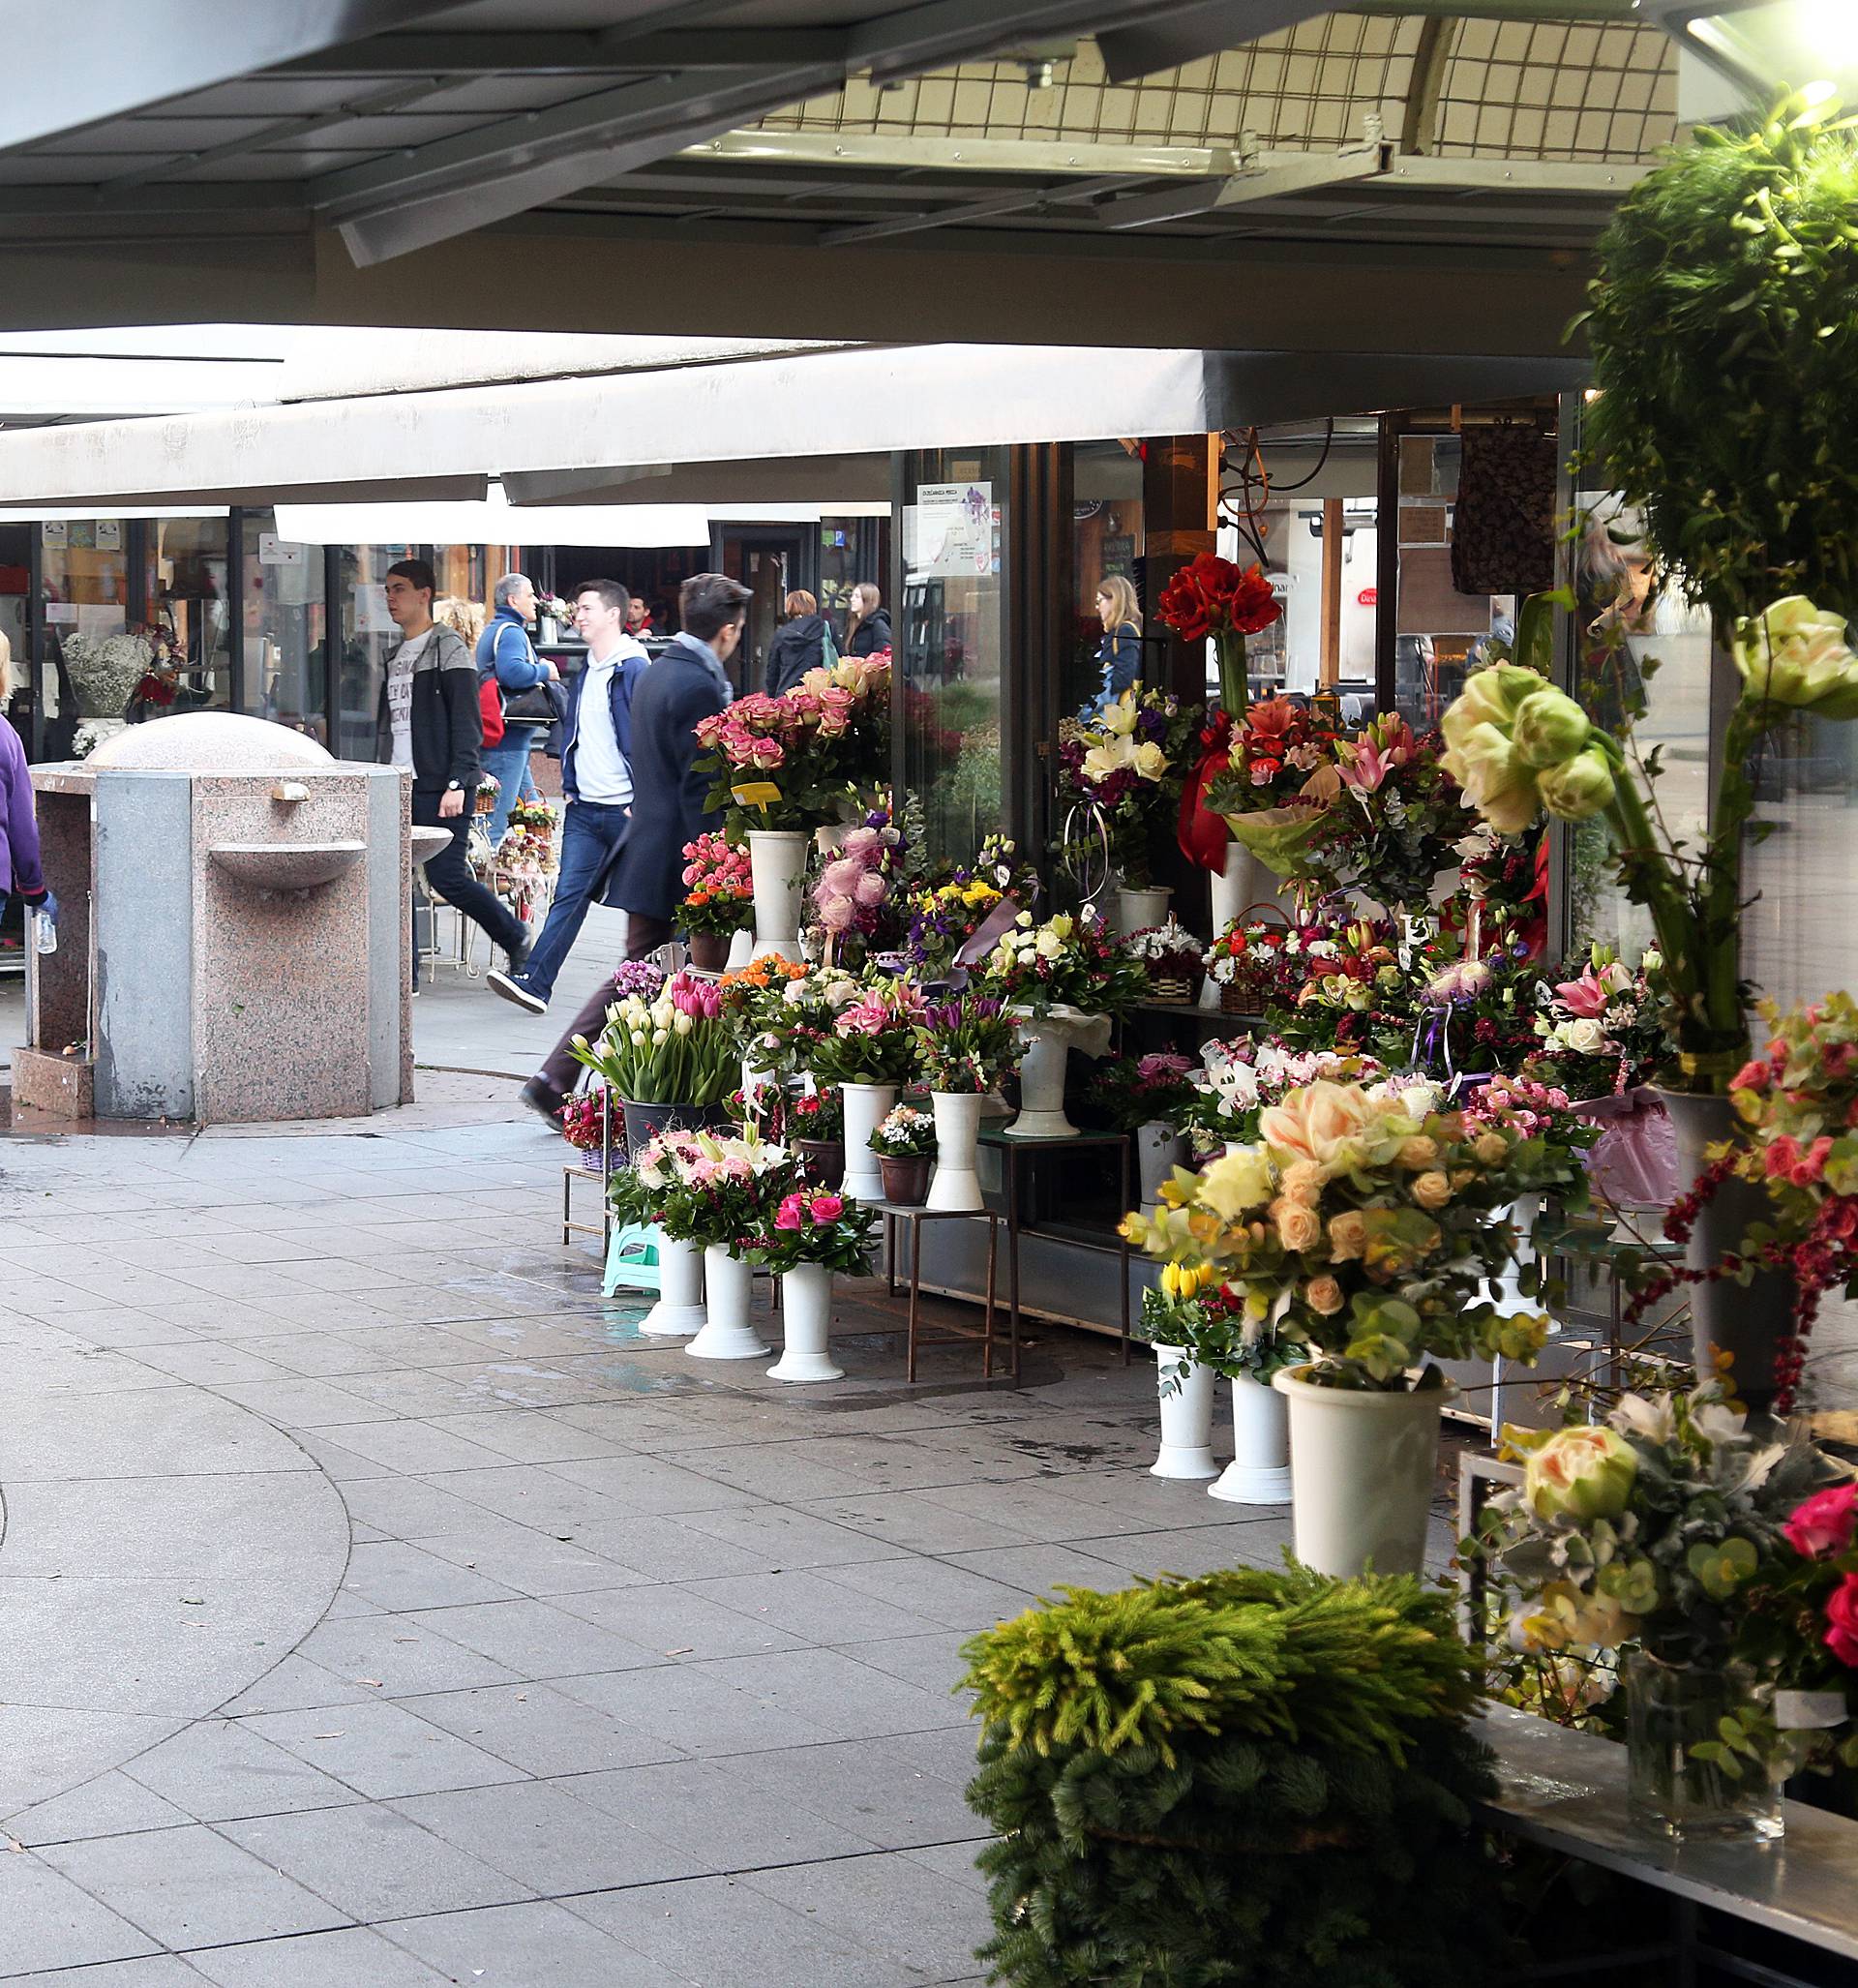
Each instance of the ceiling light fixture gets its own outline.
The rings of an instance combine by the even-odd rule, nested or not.
[[[1858,8],[1849,0],[1717,0],[1708,5],[1653,0],[1649,9],[1687,55],[1758,103],[1784,86],[1808,91],[1821,98],[1833,95],[1858,102]]]

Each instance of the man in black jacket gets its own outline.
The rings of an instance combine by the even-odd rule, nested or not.
[[[416,826],[445,828],[453,839],[424,866],[429,889],[480,925],[508,953],[513,971],[521,968],[527,949],[524,926],[491,891],[471,876],[466,852],[479,777],[482,723],[476,668],[471,651],[452,630],[435,623],[432,611],[436,580],[429,563],[414,557],[389,567],[384,586],[387,609],[403,638],[386,659],[378,705],[376,759],[412,773],[411,821]]]
[[[633,814],[611,896],[627,913],[627,958],[642,959],[671,940],[682,888],[685,844],[721,826],[721,815],[705,810],[710,777],[694,767],[700,752],[694,727],[731,703],[732,693],[724,665],[739,644],[750,590],[721,574],[704,573],[683,582],[679,594],[680,631],[646,669],[632,698],[630,720]],[[546,1118],[555,1119],[580,1071],[569,1046],[576,1036],[597,1037],[617,992],[613,981],[603,982],[573,1021],[541,1070],[523,1087],[523,1099]]]

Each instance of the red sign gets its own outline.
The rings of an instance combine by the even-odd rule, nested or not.
[[[1378,605],[1378,589],[1374,587],[1369,587],[1362,589],[1358,595],[1358,604],[1364,608],[1371,608]]]

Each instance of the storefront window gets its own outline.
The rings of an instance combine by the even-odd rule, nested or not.
[[[914,454],[906,460],[906,500],[900,522],[904,591],[896,639],[906,784],[922,798],[931,856],[972,858],[984,836],[1004,827],[1003,735],[1007,610],[1002,553],[1005,458],[1004,450],[947,450]]]
[[[278,539],[269,514],[247,512],[242,521],[244,626],[242,708],[255,715],[271,718],[328,744],[327,699],[327,636],[322,548]]]
[[[104,646],[128,630],[129,570],[126,523],[120,520],[50,521],[42,527],[42,592],[45,641],[37,673],[45,725],[44,749],[51,760],[70,758],[77,728],[86,718],[120,723],[124,704],[134,684]]]
[[[224,518],[150,520],[144,527],[144,594],[149,623],[165,628],[173,636],[182,668],[175,700],[175,709],[231,708],[231,597],[227,583],[227,521]]]
[[[387,613],[384,581],[388,567],[398,560],[417,556],[418,548],[409,544],[346,546],[340,549],[338,596],[341,617],[341,651],[338,669],[337,757],[364,761],[375,758],[380,691],[385,654],[399,642],[399,631]]]
[[[1072,626],[1061,648],[1060,710],[1072,711],[1095,699],[1102,682],[1098,650],[1104,632],[1096,602],[1097,591],[1107,578],[1120,577],[1135,587],[1143,619],[1145,678],[1153,677],[1163,632],[1153,624],[1154,602],[1144,596],[1143,465],[1139,454],[1116,441],[1078,443],[1073,450],[1073,570]]]

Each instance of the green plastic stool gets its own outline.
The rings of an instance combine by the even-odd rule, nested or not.
[[[621,1285],[656,1293],[661,1287],[661,1250],[664,1239],[657,1224],[628,1223],[615,1228],[609,1243],[603,1283],[603,1296],[612,1297]]]

